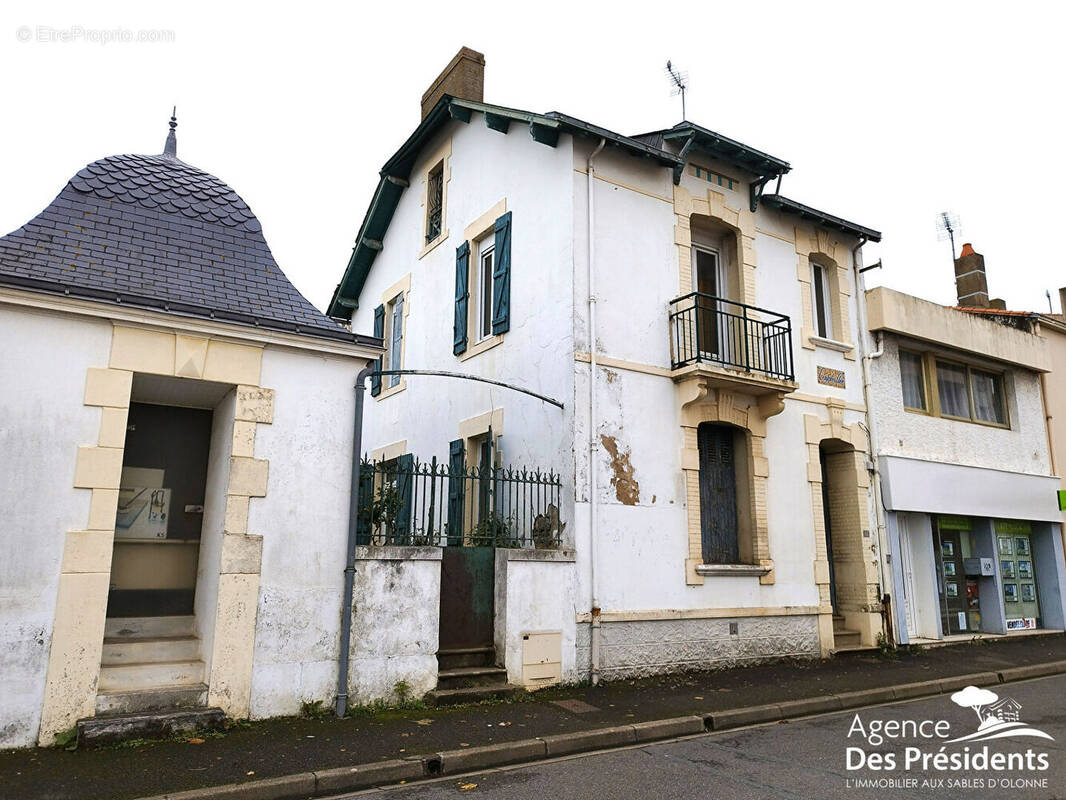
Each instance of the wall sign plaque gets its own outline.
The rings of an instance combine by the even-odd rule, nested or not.
[[[845,371],[822,366],[817,366],[817,379],[819,384],[827,385],[833,387],[843,389],[845,388]]]

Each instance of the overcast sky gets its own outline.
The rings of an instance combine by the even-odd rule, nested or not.
[[[418,124],[420,95],[462,44],[486,53],[485,101],[537,111],[558,110],[629,135],[671,125],[681,119],[680,101],[671,97],[663,69],[667,58],[689,73],[688,119],[791,162],[781,193],[884,233],[883,244],[866,246],[866,262],[885,261],[867,279],[943,303],[955,300],[949,245],[936,239],[935,213],[948,209],[962,217],[962,238],[986,256],[990,292],[1013,308],[1047,311],[1046,289],[1055,298],[1066,280],[1058,234],[1063,214],[1063,38],[1066,3],[815,3],[704,2],[688,13],[680,3],[383,3],[342,9],[339,3],[260,3],[241,11],[225,3],[31,3],[6,1],[0,11],[0,65],[5,97],[0,134],[0,230],[13,231],[42,210],[82,165],[113,153],[161,153],[172,103],[178,106],[178,156],[228,182],[258,214],[276,259],[299,289],[322,309],[340,277],[382,165]],[[173,39],[168,42],[100,41],[120,28],[123,36]]]

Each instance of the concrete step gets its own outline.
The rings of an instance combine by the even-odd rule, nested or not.
[[[426,694],[423,699],[430,706],[442,706],[481,702],[492,699],[510,699],[521,693],[524,690],[520,687],[504,683],[492,685],[450,689],[436,689]]]
[[[120,638],[151,638],[185,636],[195,635],[195,617],[191,615],[177,616],[124,617],[108,618],[105,623],[105,639]]]
[[[437,689],[458,689],[479,686],[488,686],[506,684],[507,673],[505,669],[493,666],[489,667],[482,666],[478,667],[462,667],[439,671]]]
[[[193,686],[202,683],[204,679],[205,665],[202,660],[179,660],[162,662],[135,662],[111,665],[101,667],[98,689],[100,693],[128,692],[162,687]]]
[[[482,647],[447,649],[438,651],[437,655],[439,670],[444,671],[458,668],[469,667],[495,666],[495,648],[491,646]]]
[[[834,649],[838,650],[846,648],[861,646],[861,635],[859,631],[841,630],[834,630]]]
[[[202,683],[189,686],[156,687],[152,689],[126,692],[99,692],[96,698],[96,714],[119,714],[136,713],[162,710],[166,711],[204,707],[207,703],[208,687]]]
[[[222,729],[226,716],[220,708],[202,708],[175,711],[104,715],[81,720],[77,722],[79,744],[93,745],[132,739],[166,738],[178,733],[189,734],[199,731]]]
[[[102,665],[107,666],[132,663],[165,662],[197,660],[200,656],[199,638],[193,636],[175,636],[171,637],[137,638],[104,638],[102,654]]]

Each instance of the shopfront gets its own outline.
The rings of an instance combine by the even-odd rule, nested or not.
[[[1032,524],[1024,521],[995,520],[995,529],[1000,573],[1002,580],[1006,630],[1011,631],[1044,627],[1041,621],[1032,543]]]

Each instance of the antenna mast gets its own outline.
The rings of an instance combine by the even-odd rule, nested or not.
[[[950,240],[953,263],[955,259],[955,241],[954,237],[956,232],[961,232],[961,223],[957,214],[945,211],[937,214],[936,223],[938,234],[938,241]]]
[[[671,97],[680,95],[682,102],[682,122],[686,119],[685,93],[687,89],[688,77],[688,73],[676,69],[669,59],[666,64],[666,72],[669,80],[672,86]]]

